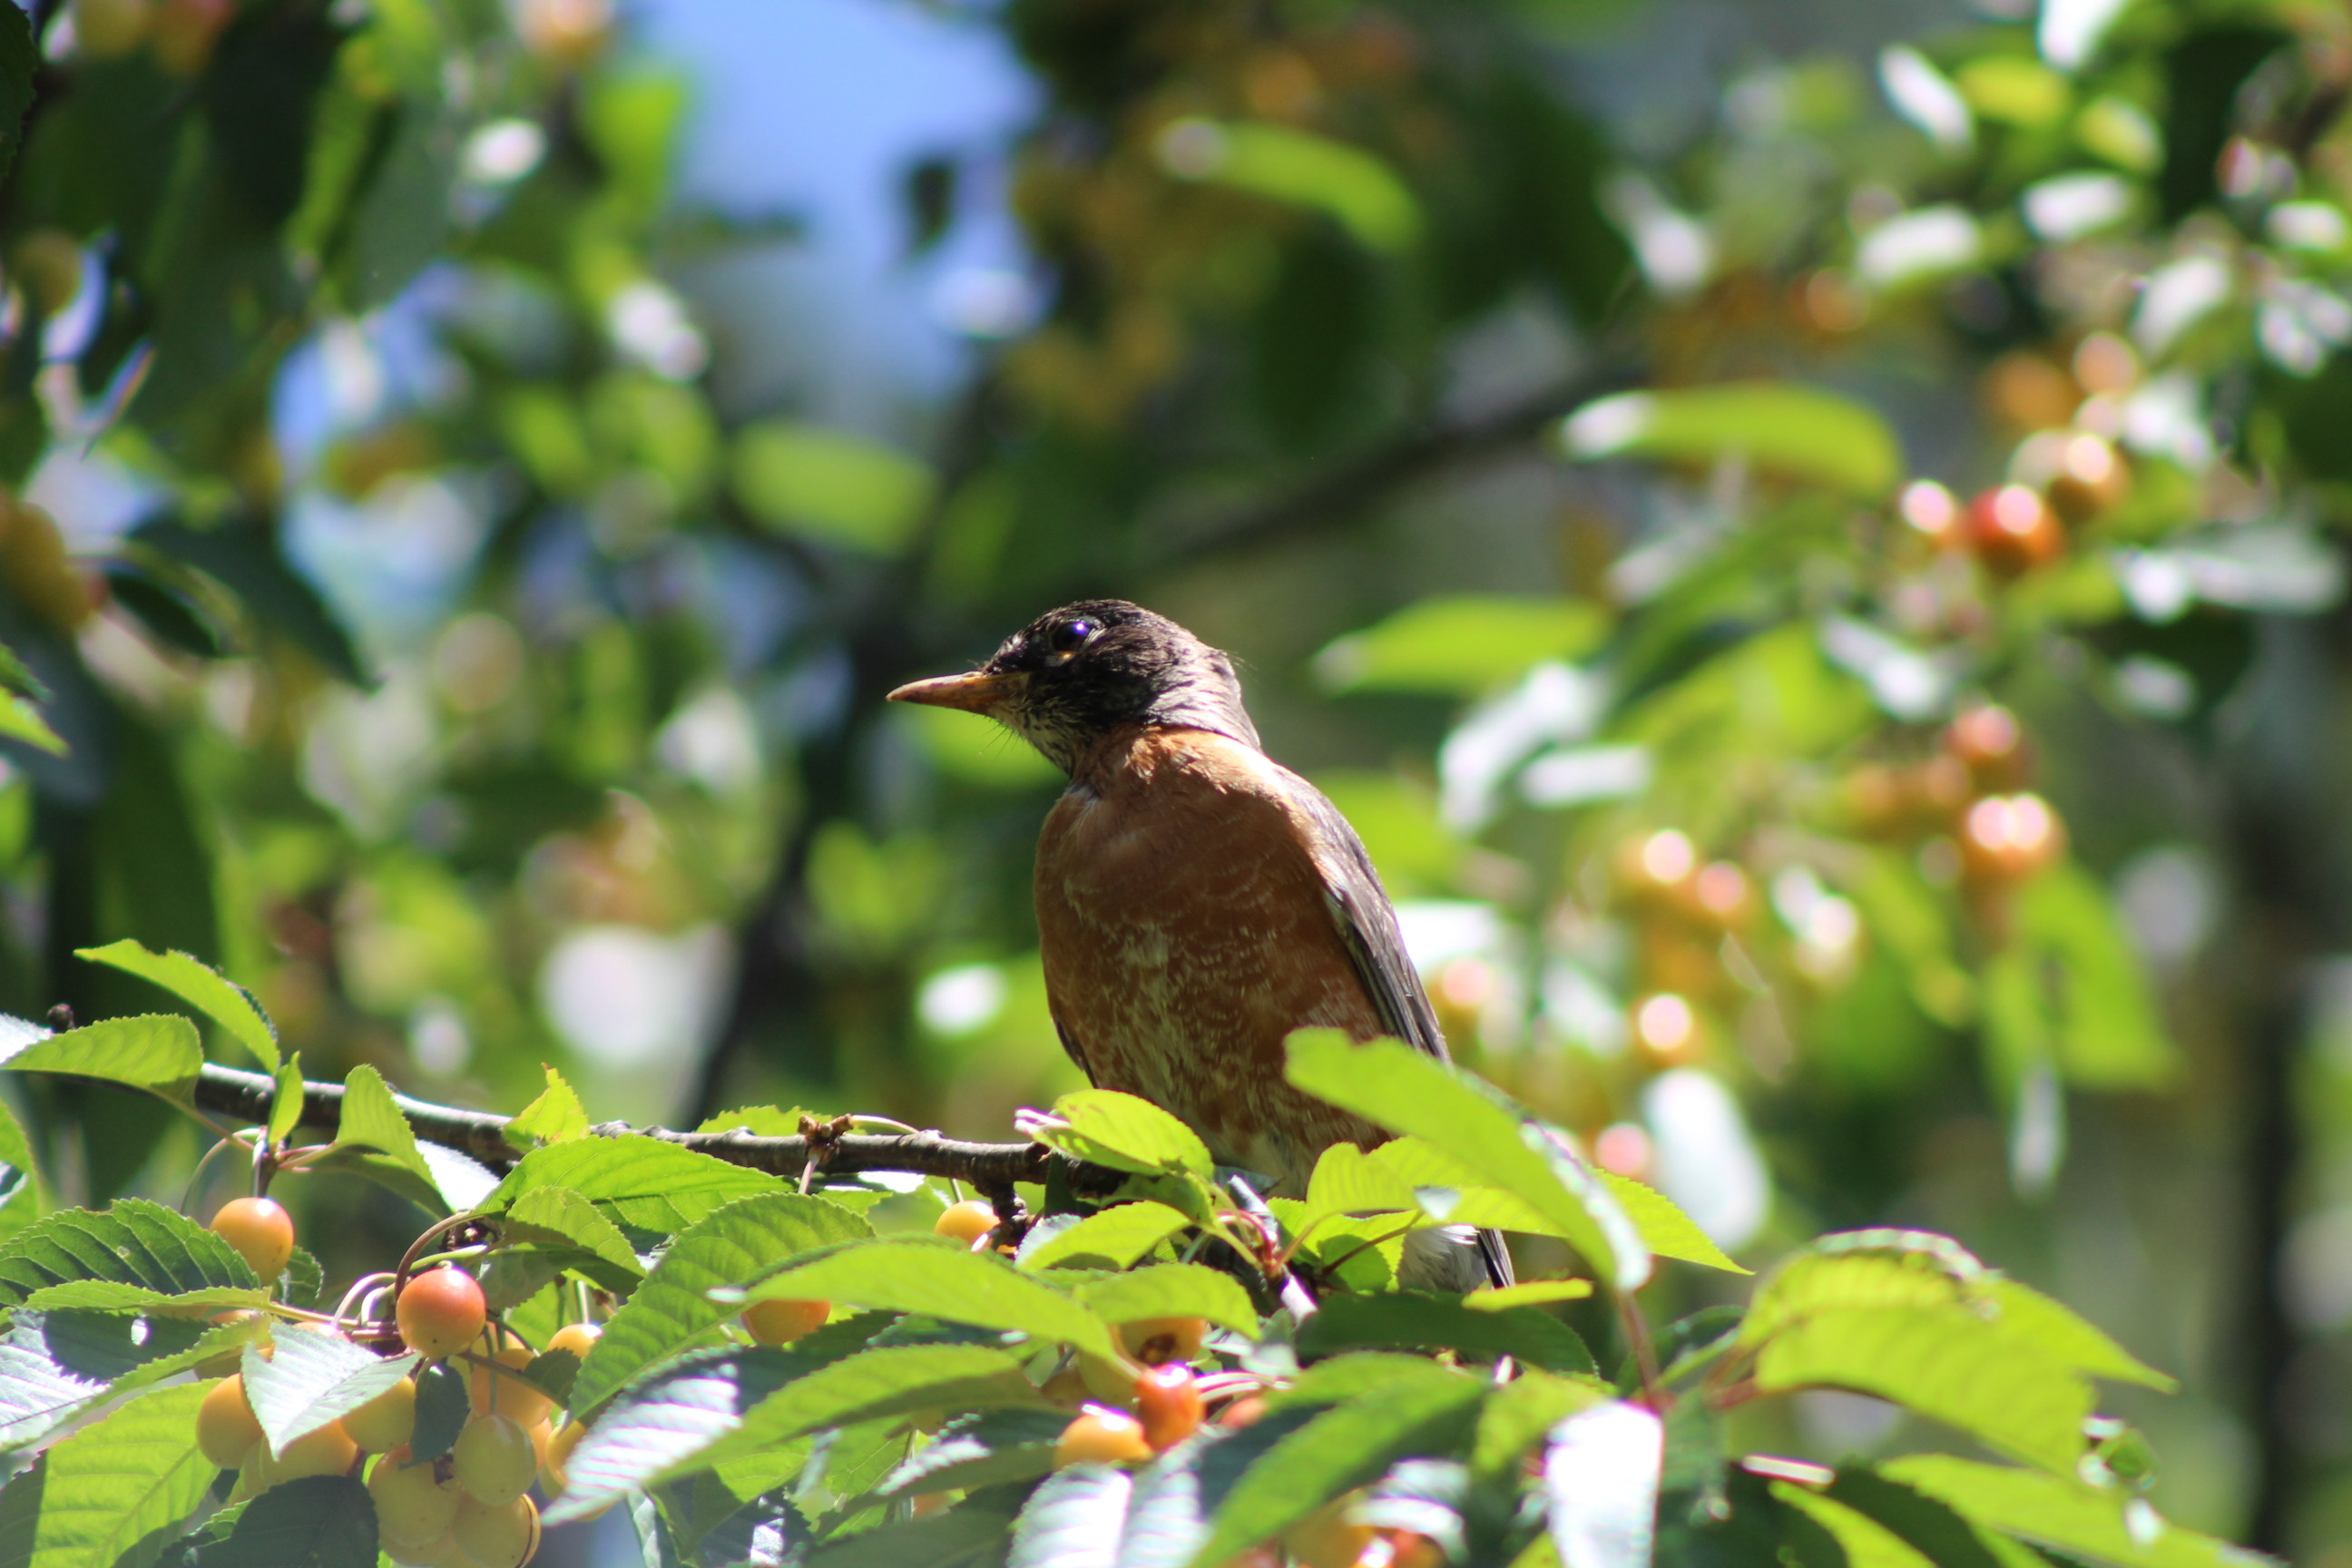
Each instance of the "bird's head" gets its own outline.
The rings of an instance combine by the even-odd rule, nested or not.
[[[1008,638],[979,671],[916,681],[889,692],[890,700],[960,709],[996,718],[1066,773],[1073,773],[1092,744],[1116,730],[1136,724],[1206,730],[1257,747],[1259,739],[1244,708],[1239,681],[1229,657],[1166,618],[1123,600],[1095,600],[1068,605],[1041,616]]]

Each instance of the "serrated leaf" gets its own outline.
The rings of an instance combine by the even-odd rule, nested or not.
[[[1542,1372],[1523,1370],[1520,1375],[1494,1391],[1482,1407],[1470,1462],[1473,1474],[1488,1482],[1501,1481],[1511,1473],[1524,1454],[1569,1415],[1610,1401],[1613,1391],[1599,1380],[1556,1376]]]
[[[848,1246],[766,1278],[749,1292],[751,1299],[827,1300],[938,1318],[946,1321],[1024,1333],[1044,1342],[1060,1342],[1108,1357],[1118,1354],[1106,1321],[1085,1307],[992,1255],[975,1254],[956,1244],[928,1237],[887,1238]]]
[[[568,1410],[572,1404],[572,1393],[583,1359],[569,1349],[556,1349],[536,1354],[522,1369],[524,1378],[551,1396],[557,1405]]]
[[[1333,1499],[1374,1479],[1398,1458],[1450,1452],[1471,1428],[1487,1387],[1477,1380],[1448,1374],[1433,1380],[1395,1381],[1317,1415],[1276,1441],[1234,1484],[1216,1510],[1209,1541],[1192,1556],[1194,1563],[1219,1564],[1235,1553],[1296,1525]]]
[[[286,1304],[308,1309],[317,1307],[324,1287],[323,1270],[316,1257],[307,1249],[298,1246],[290,1253],[286,1269],[281,1276],[280,1298]]]
[[[1647,1248],[1655,1255],[1737,1274],[1752,1272],[1730,1259],[1681,1208],[1661,1193],[1634,1179],[1606,1171],[1595,1171],[1634,1225]]]
[[[1351,1348],[1380,1346],[1458,1351],[1479,1356],[1510,1355],[1530,1364],[1557,1372],[1592,1373],[1595,1363],[1580,1338],[1568,1325],[1534,1306],[1476,1310],[1456,1299],[1411,1292],[1335,1296],[1325,1300],[1318,1310],[1298,1326],[1296,1342],[1301,1358],[1318,1359]]]
[[[35,1289],[78,1280],[110,1280],[144,1287],[165,1295],[214,1288],[252,1290],[262,1286],[245,1259],[219,1237],[164,1206],[142,1199],[121,1199],[105,1211],[62,1209],[0,1243],[0,1308],[17,1306]]]
[[[1474,1310],[1495,1311],[1523,1306],[1546,1305],[1591,1298],[1593,1287],[1590,1280],[1571,1279],[1526,1281],[1507,1287],[1482,1289],[1463,1299],[1463,1305]]]
[[[265,1329],[265,1321],[255,1318],[216,1326],[173,1318],[143,1318],[129,1313],[73,1311],[37,1312],[19,1306],[0,1340],[0,1451],[27,1446],[92,1408],[145,1388],[220,1354],[231,1353]]]
[[[1651,1259],[1635,1229],[1608,1190],[1562,1142],[1555,1142],[1533,1118],[1429,1056],[1392,1039],[1376,1039],[1359,1046],[1337,1029],[1307,1029],[1290,1035],[1286,1079],[1295,1086],[1397,1132],[1415,1135],[1480,1173],[1485,1181],[1520,1199],[1558,1226],[1601,1278],[1623,1289],[1635,1289],[1648,1279]]]
[[[259,1061],[265,1071],[276,1073],[281,1060],[275,1030],[249,992],[185,952],[153,952],[134,940],[126,939],[104,946],[77,950],[77,957],[113,967],[152,982],[215,1021]]]
[[[195,1447],[195,1412],[209,1390],[207,1385],[186,1384],[144,1393],[93,1426],[61,1440],[45,1457],[40,1511],[28,1568],[112,1568],[131,1549],[190,1514],[202,1501],[218,1470]]]
[[[300,1123],[307,1096],[299,1057],[298,1053],[276,1064],[274,1070],[275,1089],[267,1127],[268,1137],[273,1144],[282,1144]]]
[[[1946,1305],[1978,1300],[1987,1275],[1981,1265],[1956,1243],[1932,1233],[1885,1230],[1845,1233],[1822,1237],[1769,1271],[1759,1284],[1739,1332],[1739,1343],[1753,1345],[1818,1311],[1853,1308]]]
[[[19,1311],[0,1337],[0,1453],[5,1453],[39,1440],[85,1403],[106,1395],[106,1382],[70,1372],[47,1354],[40,1322],[34,1315]]]
[[[689,1227],[672,1241],[654,1270],[614,1314],[582,1367],[572,1394],[577,1408],[592,1411],[646,1367],[695,1343],[739,1309],[709,1299],[713,1287],[739,1285],[804,1251],[871,1235],[866,1220],[824,1199],[789,1193],[768,1193],[728,1204]]]
[[[1055,1446],[1072,1416],[1066,1409],[1013,1407],[981,1412],[950,1421],[931,1442],[901,1463],[877,1489],[877,1495],[887,1497],[956,1489],[969,1489],[1043,1476],[1053,1468]]]
[[[632,1488],[667,1481],[763,1451],[813,1431],[922,1409],[1035,1402],[1038,1398],[1013,1355],[972,1345],[919,1345],[866,1351],[838,1362],[813,1366],[804,1355],[759,1349],[718,1352],[689,1358],[623,1394],[596,1420],[572,1457],[566,1490],[548,1514],[551,1524],[585,1516]]]
[[[1025,1110],[1015,1119],[1020,1132],[1076,1159],[1143,1175],[1191,1175],[1204,1181],[1213,1178],[1213,1162],[1206,1146],[1192,1130],[1170,1113],[1139,1097],[1108,1089],[1085,1089],[1060,1096],[1050,1116]]]
[[[1621,1401],[1612,1401],[1570,1415],[1550,1432],[1541,1475],[1549,1535],[1563,1568],[1649,1568],[1664,1453],[1664,1427],[1654,1412]]]
[[[1084,1217],[1047,1237],[1034,1248],[1024,1245],[1017,1260],[1024,1269],[1045,1269],[1059,1264],[1087,1264],[1123,1268],[1130,1266],[1163,1241],[1185,1229],[1191,1222],[1184,1214],[1164,1204],[1144,1201],[1118,1205]]]
[[[2256,1568],[2273,1561],[2165,1521],[2142,1500],[2121,1492],[2097,1490],[2071,1479],[1948,1456],[1920,1455],[1891,1461],[1877,1467],[1884,1475],[1942,1502],[1970,1521],[2075,1557],[2132,1568]]]
[[[1135,1484],[1129,1472],[1110,1465],[1081,1464],[1056,1472],[1034,1491],[1014,1524],[1007,1568],[1118,1568],[1119,1547]]]
[[[0,1047],[0,1069],[51,1073],[94,1078],[144,1089],[184,1103],[204,1063],[202,1048],[194,1026],[179,1015],[154,1015],[105,1020],[62,1033],[36,1037]]]
[[[282,1482],[243,1505],[226,1533],[205,1542],[174,1568],[376,1568],[379,1549],[375,1509],[372,1496],[356,1478],[340,1476],[312,1476]]]
[[[437,1191],[434,1173],[421,1153],[415,1132],[380,1071],[364,1063],[352,1068],[346,1079],[335,1145],[364,1147],[383,1154]]]
[[[592,1138],[546,1146],[527,1153],[478,1207],[495,1214],[532,1188],[550,1185],[572,1188],[593,1203],[607,1206],[618,1222],[656,1231],[682,1232],[722,1206],[746,1197],[788,1190],[778,1178],[646,1136],[630,1135],[610,1138]]]
[[[2003,1324],[2056,1360],[2093,1376],[2137,1384],[2168,1393],[2178,1386],[2175,1380],[2138,1361],[2102,1331],[2056,1300],[2005,1277],[1991,1276],[1982,1287],[1998,1310]]]
[[[1962,1307],[1948,1305],[1853,1308],[1822,1310],[1784,1328],[1767,1342],[1756,1359],[1755,1385],[1767,1394],[1824,1386],[1878,1395],[1967,1432],[1992,1447],[2052,1469],[2071,1474],[2083,1450],[2082,1423],[2095,1406],[2088,1382],[2064,1365],[2036,1353],[2032,1345]]]
[[[132,1312],[172,1308],[199,1310],[205,1313],[228,1309],[260,1308],[269,1301],[268,1291],[224,1286],[173,1294],[120,1281],[86,1279],[43,1287],[27,1294],[20,1304],[28,1310],[84,1310],[112,1312]]]
[[[5,1101],[0,1100],[0,1241],[41,1215],[50,1205],[50,1198],[29,1143]]]
[[[1074,1297],[1103,1322],[1116,1324],[1159,1317],[1196,1317],[1255,1338],[1259,1331],[1259,1317],[1244,1289],[1231,1277],[1202,1265],[1178,1262],[1148,1266],[1076,1286]]]
[[[616,1226],[583,1196],[569,1188],[544,1185],[522,1194],[507,1210],[508,1239],[511,1242],[551,1241],[586,1252],[618,1272],[625,1285],[644,1277],[645,1270],[631,1245]]]
[[[288,1444],[361,1406],[407,1376],[421,1360],[413,1352],[385,1359],[337,1335],[288,1322],[274,1329],[272,1354],[264,1357],[256,1346],[247,1345],[240,1367],[247,1398],[274,1455],[281,1456]]]
[[[449,1452],[472,1411],[467,1377],[444,1362],[421,1366],[416,1373],[417,1392],[415,1425],[410,1445],[413,1460],[431,1460]]]
[[[806,1568],[981,1568],[1000,1557],[1010,1520],[1003,1514],[979,1508],[971,1500],[943,1514],[908,1523],[888,1525],[833,1539],[814,1549],[805,1560]]]
[[[543,1066],[546,1083],[542,1092],[509,1121],[504,1131],[518,1148],[528,1150],[537,1143],[564,1142],[587,1136],[590,1121],[578,1095],[552,1067]]]

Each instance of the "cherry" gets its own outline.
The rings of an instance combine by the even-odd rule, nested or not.
[[[946,1208],[934,1223],[934,1232],[976,1247],[997,1226],[998,1217],[992,1205],[976,1200],[966,1200]]]
[[[519,1494],[505,1503],[492,1505],[469,1497],[460,1501],[452,1531],[458,1548],[476,1568],[520,1568],[537,1552],[541,1531],[537,1507],[530,1498]]]
[[[1171,1362],[1189,1362],[1200,1355],[1209,1324],[1198,1317],[1168,1317],[1137,1320],[1118,1325],[1118,1334],[1128,1353],[1150,1367]]]
[[[2036,795],[2022,793],[2010,796],[1987,796],[1971,806],[1963,822],[1959,843],[1963,875],[1980,883],[2014,883],[2027,879],[2057,859],[2064,842],[2063,824],[2047,804]]]
[[[746,1331],[755,1342],[769,1345],[788,1344],[825,1323],[832,1306],[827,1300],[779,1300],[756,1301],[746,1307],[740,1317]]]
[[[1979,493],[1969,504],[1967,520],[1969,540],[1979,560],[1993,575],[2005,579],[2014,578],[2056,559],[2065,549],[2065,537],[2057,518],[2040,493],[2023,485],[2009,485]]]
[[[341,1418],[346,1431],[363,1451],[383,1454],[407,1444],[414,1433],[416,1390],[414,1381],[405,1377]]]
[[[1154,1450],[1164,1450],[1189,1436],[1201,1426],[1204,1415],[1202,1399],[1192,1368],[1180,1362],[1151,1368],[1137,1380],[1136,1390],[1140,1421],[1148,1442]]]
[[[285,1270],[295,1247],[295,1229],[291,1216],[283,1206],[266,1197],[239,1197],[221,1205],[209,1226],[241,1255],[266,1286],[275,1282]]]
[[[2030,770],[2030,752],[2021,726],[2011,710],[1996,704],[1984,704],[1964,710],[1946,728],[1941,738],[1944,750],[1967,768],[1975,784],[1989,790],[2012,789],[2022,785]]]
[[[487,1321],[487,1301],[479,1285],[462,1269],[447,1265],[414,1276],[401,1291],[394,1310],[404,1343],[428,1360],[440,1360],[466,1347],[480,1335]]]
[[[541,1455],[541,1471],[552,1491],[560,1492],[568,1486],[567,1468],[570,1458],[587,1431],[586,1426],[577,1419],[571,1419],[551,1434]]]
[[[549,1396],[517,1377],[509,1376],[478,1364],[471,1369],[469,1389],[471,1408],[477,1415],[496,1411],[525,1427],[534,1425],[551,1412],[553,1403]],[[492,1358],[499,1365],[519,1373],[534,1359],[532,1352],[522,1345],[509,1345],[495,1352]]]
[[[1152,1449],[1140,1422],[1122,1412],[1102,1407],[1089,1407],[1070,1422],[1055,1444],[1054,1461],[1056,1468],[1080,1463],[1119,1463],[1146,1460],[1152,1457]]]
[[[446,1531],[432,1542],[414,1546],[385,1542],[385,1555],[401,1568],[471,1568],[469,1562],[458,1545],[453,1532]]]
[[[604,1331],[600,1325],[583,1321],[567,1324],[559,1329],[550,1337],[548,1351],[567,1351],[584,1361],[599,1341]]]
[[[1229,1430],[1241,1430],[1254,1425],[1266,1415],[1267,1402],[1264,1396],[1257,1394],[1245,1394],[1228,1405],[1218,1415],[1218,1425]]]
[[[222,1468],[242,1468],[264,1434],[244,1394],[241,1376],[230,1375],[208,1391],[199,1406],[196,1424],[197,1445],[206,1458]]]
[[[526,1492],[538,1473],[538,1455],[526,1430],[510,1417],[497,1414],[483,1414],[470,1418],[460,1431],[452,1451],[453,1474],[458,1485],[474,1500],[492,1508],[503,1507]]]
[[[1305,1568],[1354,1568],[1376,1536],[1370,1526],[1349,1522],[1347,1516],[1355,1498],[1351,1495],[1333,1500],[1284,1534],[1284,1545]]]
[[[272,1455],[265,1443],[257,1451],[259,1484],[265,1490],[292,1479],[312,1477],[347,1474],[359,1458],[359,1449],[339,1420],[291,1440],[281,1454]]]
[[[436,1464],[411,1465],[411,1449],[404,1444],[384,1453],[373,1465],[366,1483],[376,1508],[380,1535],[388,1547],[423,1549],[447,1536],[463,1493],[454,1479],[439,1479]]]

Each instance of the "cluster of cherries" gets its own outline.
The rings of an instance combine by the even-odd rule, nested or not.
[[[1906,767],[1874,765],[1858,770],[1846,783],[1855,828],[1868,837],[1903,840],[1948,841],[1957,850],[1957,873],[1972,891],[1990,891],[2012,887],[2052,865],[2063,851],[2065,840],[2062,820],[2043,798],[2025,789],[2032,772],[2032,751],[2014,715],[2005,708],[1987,703],[1964,711],[1942,731],[1935,754]]]
[[[271,1452],[237,1373],[231,1372],[211,1388],[199,1408],[196,1440],[207,1459],[239,1473],[232,1499],[246,1499],[302,1476],[349,1475],[364,1461],[383,1547],[394,1562],[408,1568],[520,1568],[536,1552],[541,1534],[538,1509],[528,1490],[538,1480],[551,1493],[563,1489],[563,1467],[584,1429],[575,1421],[553,1427],[550,1397],[518,1375],[534,1356],[509,1330],[490,1326],[483,1289],[464,1268],[447,1263],[413,1275],[397,1292],[394,1313],[401,1342],[430,1363],[465,1353],[471,1364],[470,1413],[448,1454],[423,1461],[411,1456],[418,1386],[406,1377],[365,1404]],[[291,1215],[268,1198],[248,1197],[225,1204],[211,1225],[264,1279],[277,1279],[293,1252],[295,1235]],[[556,1331],[546,1347],[585,1358],[601,1331],[594,1324],[575,1321]]]

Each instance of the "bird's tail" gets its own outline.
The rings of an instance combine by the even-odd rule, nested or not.
[[[1402,1284],[1467,1293],[1487,1284],[1498,1288],[1513,1284],[1515,1278],[1509,1255],[1499,1232],[1464,1226],[1444,1226],[1407,1235],[1400,1274]]]

